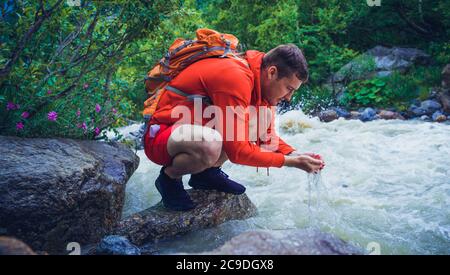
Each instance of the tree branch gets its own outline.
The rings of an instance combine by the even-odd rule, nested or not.
[[[44,4],[40,0],[40,4],[36,12],[35,19],[33,24],[20,40],[13,52],[8,62],[6,63],[5,67],[0,70],[0,79],[2,79],[9,75],[10,71],[11,71],[13,66],[17,61],[20,55],[30,41],[33,36],[41,27],[44,21],[49,18],[54,10],[63,0],[58,0],[58,2],[48,10],[44,10]],[[39,10],[41,10],[41,15],[39,15]]]
[[[394,6],[397,12],[401,19],[405,21],[409,27],[410,27],[415,31],[420,34],[424,36],[428,36],[428,37],[432,35],[432,32],[420,26],[408,18],[403,8],[400,4]]]

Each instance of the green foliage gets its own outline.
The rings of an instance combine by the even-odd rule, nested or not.
[[[436,66],[432,67],[417,67],[413,68],[406,74],[395,72],[388,76],[381,78],[379,77],[366,80],[357,80],[350,83],[347,87],[345,94],[340,103],[341,104],[348,107],[365,107],[369,106],[376,107],[395,107],[403,110],[409,105],[411,100],[418,97],[419,99],[424,100],[429,96],[429,92],[432,87],[439,85],[440,77],[440,67]]]
[[[257,49],[263,51],[267,51],[280,44],[293,43],[302,48],[309,63],[311,74],[310,81],[315,84],[322,82],[332,73],[356,56],[357,52],[351,49],[345,41],[341,41],[340,36],[344,33],[354,14],[361,5],[360,1],[339,1],[335,0],[329,1],[303,1],[299,0],[271,1],[257,1],[217,0],[211,2],[206,11],[206,17],[213,27],[222,31],[235,34],[241,41],[245,49]]]
[[[341,40],[341,36],[345,34],[352,17],[357,12],[356,8],[361,5],[354,1],[330,1],[319,3],[312,1],[299,1],[299,8],[302,12],[302,16],[298,19],[300,20],[297,42],[298,46],[303,49],[309,62],[312,84],[319,84],[323,82],[333,73],[345,64],[357,56],[358,52],[350,48],[346,42]]]
[[[366,1],[360,1],[362,4],[349,25],[344,39],[355,49],[360,50],[367,49],[375,45],[394,46],[411,46],[426,50],[431,43],[443,43],[448,42],[450,35],[450,2],[443,0],[429,0],[425,1],[413,0],[382,0],[381,6],[377,7],[364,7]]]
[[[351,82],[348,86],[344,97],[341,103],[345,105],[368,106],[381,106],[387,104],[387,99],[384,93],[384,87],[386,86],[386,82],[382,79],[378,78],[367,80],[359,80]]]
[[[385,96],[387,103],[383,106],[387,106],[387,105],[396,107],[399,109],[406,109],[409,105],[410,101],[418,96],[418,92],[422,89],[428,93],[429,87],[419,87],[417,80],[417,76],[410,74],[403,75],[397,72],[396,72],[389,76],[385,78],[386,84],[384,91]]]
[[[438,65],[444,66],[446,64],[450,63],[450,42],[446,41],[448,42],[441,43],[437,43],[435,42],[430,44],[429,49],[430,54],[431,54]]]
[[[147,97],[143,87],[143,80],[147,73],[155,63],[159,61],[174,40],[178,37],[191,38],[195,38],[195,31],[200,28],[209,27],[203,20],[200,12],[195,9],[195,5],[190,2],[185,2],[182,6],[174,10],[163,19],[155,31],[151,33],[145,38],[132,43],[125,51],[125,55],[130,57],[118,67],[116,76],[124,82],[128,88],[127,93],[127,97],[133,102],[136,109],[130,117],[135,120],[142,120],[141,110],[143,103]],[[137,52],[141,54],[132,54]]]
[[[124,118],[131,117],[140,109],[142,103],[134,104],[128,92],[136,80],[121,76],[120,71],[127,68],[135,74],[139,74],[128,58],[144,59],[146,48],[138,49],[139,41],[147,41],[148,35],[155,35],[166,16],[168,10],[176,10],[176,2],[160,1],[147,2],[141,1],[132,2],[118,1],[111,2],[83,1],[80,7],[67,6],[64,1],[10,1],[5,5],[9,7],[3,10],[0,25],[2,45],[0,49],[0,85],[1,91],[0,134],[33,137],[56,136],[78,138],[103,138],[98,135],[102,130],[112,129],[124,124]],[[48,120],[49,112],[57,112],[57,120]],[[8,103],[15,108],[4,108]],[[101,110],[95,110],[97,103]],[[146,73],[139,70],[141,75]]]
[[[450,63],[450,2],[439,0],[420,1],[398,0],[383,0],[381,7],[370,7],[362,0],[300,0],[260,1],[218,0],[92,1],[81,1],[81,7],[68,6],[64,0],[37,1],[33,0],[4,1],[0,7],[0,124],[0,135],[41,136],[57,136],[79,138],[101,138],[95,134],[95,130],[111,130],[125,123],[127,119],[139,119],[145,96],[142,80],[148,70],[159,60],[176,37],[193,37],[197,28],[207,27],[234,34],[239,38],[244,50],[251,49],[266,51],[280,44],[294,43],[303,50],[309,64],[310,80],[293,99],[294,104],[298,103],[307,111],[314,112],[335,102],[335,91],[320,87],[337,71],[349,79],[349,97],[345,99],[349,105],[362,105],[366,104],[403,106],[413,97],[427,98],[430,86],[439,85],[440,71],[444,64]],[[375,45],[416,47],[427,51],[435,61],[435,67],[413,69],[405,75],[394,73],[390,77],[351,82],[374,68],[373,60],[359,56],[350,67],[342,67],[361,53]],[[57,112],[58,118],[54,122],[47,118],[49,112]],[[94,111],[97,104],[102,107],[100,112]]]
[[[301,93],[296,93],[291,101],[295,102],[300,107],[304,113],[316,113],[321,111],[333,105],[334,101],[334,96],[331,90],[323,87],[307,85],[302,89]]]

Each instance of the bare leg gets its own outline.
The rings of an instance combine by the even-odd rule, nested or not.
[[[205,169],[202,163],[198,162],[196,157],[190,154],[186,153],[179,153],[173,158],[171,166],[166,167],[165,172],[169,177],[180,179],[183,175],[191,173],[196,173],[200,172]]]
[[[228,156],[226,154],[224,150],[222,150],[219,158],[215,164],[214,163],[213,167],[219,167],[223,165],[223,163],[224,163],[228,160]]]
[[[219,133],[213,129],[196,125],[183,125],[176,128],[172,133],[167,144],[169,155],[173,156],[172,164],[165,169],[165,173],[172,178],[180,178],[186,174],[193,174],[198,173],[214,165],[218,161],[221,152],[222,142]]]

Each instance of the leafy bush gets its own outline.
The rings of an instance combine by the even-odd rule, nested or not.
[[[172,42],[178,37],[188,38],[191,39],[195,37],[195,31],[200,28],[208,27],[206,23],[202,20],[202,15],[190,1],[186,1],[183,6],[173,11],[162,20],[157,30],[149,34],[149,36],[132,44],[125,50],[125,54],[131,56],[118,68],[116,76],[124,83],[127,88],[127,92],[126,97],[130,99],[136,107],[130,117],[132,120],[142,120],[141,110],[142,111],[143,102],[147,99],[147,95],[143,87],[143,80],[147,73],[151,68],[167,51]],[[137,55],[132,54],[137,52],[142,53]]]
[[[446,64],[450,63],[450,42],[440,43],[432,42],[434,43],[430,43],[429,47],[429,51],[438,65],[444,66]]]
[[[377,107],[395,107],[400,110],[404,110],[409,105],[411,100],[417,98],[424,100],[428,98],[430,89],[435,86],[439,86],[440,76],[440,68],[436,66],[434,67],[413,67],[405,74],[395,72],[386,77],[380,77],[367,80],[357,80],[350,83],[347,87],[345,94],[340,103],[348,107],[364,107],[368,106]]]
[[[133,82],[118,73],[122,67],[136,73],[135,64],[128,61],[130,57],[144,60],[147,53],[134,46],[141,41],[146,41],[149,34],[156,34],[167,10],[177,10],[175,1],[155,1],[148,3],[137,1],[131,3],[88,1],[81,1],[81,7],[66,6],[65,1],[50,0],[52,1],[9,1],[2,4],[0,16],[0,38],[2,45],[0,49],[0,134],[33,137],[45,137],[100,138],[100,131],[114,128],[124,123],[124,118],[128,117],[141,108],[132,103],[127,93]]]
[[[307,114],[316,113],[321,111],[333,105],[334,96],[331,90],[323,87],[306,85],[306,86],[302,87],[301,90],[295,93],[292,99],[293,104],[301,108],[304,113]]]
[[[386,82],[382,79],[378,78],[366,80],[357,80],[350,83],[347,87],[345,95],[342,100],[341,104],[349,106],[377,106],[386,105],[388,100],[386,96],[383,92],[383,88],[386,86]]]
[[[23,0],[19,1],[4,1],[0,7],[0,134],[27,136],[59,136],[79,138],[99,138],[97,130],[111,129],[124,124],[126,119],[139,119],[145,97],[142,78],[151,66],[161,57],[175,37],[192,37],[197,28],[208,27],[237,35],[245,49],[268,50],[282,43],[294,43],[304,51],[310,70],[310,84],[294,97],[294,103],[298,103],[307,111],[313,112],[328,106],[334,99],[334,92],[321,87],[331,75],[362,52],[376,45],[402,45],[424,49],[435,58],[436,68],[415,68],[406,75],[394,75],[374,81],[350,83],[348,104],[403,105],[412,97],[427,98],[430,85],[439,84],[439,74],[443,65],[450,62],[450,46],[448,39],[450,32],[450,2],[439,0],[422,1],[386,0],[381,7],[369,7],[365,1],[355,0],[294,0],[266,1],[215,0],[95,1],[81,1],[81,7],[70,7],[60,0],[36,1]],[[372,62],[361,57],[352,68],[344,68],[351,81],[373,67]],[[101,108],[100,113],[94,108],[98,104]]]

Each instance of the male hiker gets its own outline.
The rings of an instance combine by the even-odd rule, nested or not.
[[[275,134],[272,123],[266,132],[271,140],[277,140],[275,151],[261,149],[262,143],[259,139],[254,142],[249,140],[249,132],[245,133],[243,138],[226,139],[227,131],[238,130],[237,124],[241,123],[250,132],[262,125],[252,125],[248,116],[242,113],[229,117],[225,115],[229,107],[275,106],[282,100],[290,101],[294,93],[308,78],[307,63],[300,49],[292,44],[278,46],[266,54],[252,50],[245,52],[245,62],[241,62],[238,58],[206,58],[189,65],[170,81],[171,91],[163,93],[144,136],[144,144],[145,152],[149,159],[162,167],[155,184],[162,197],[163,205],[169,209],[183,211],[193,209],[195,206],[185,189],[181,180],[183,175],[190,174],[189,185],[195,189],[211,189],[234,194],[243,194],[246,188],[240,184],[238,179],[232,180],[221,169],[221,165],[228,160],[237,164],[259,167],[280,167],[285,166],[298,168],[310,173],[323,169],[324,163],[318,155],[298,153]],[[176,123],[180,117],[173,114],[177,107],[184,106],[184,110],[194,113],[195,105],[192,101],[186,99],[186,95],[201,95],[209,100],[210,105],[220,109],[223,115],[219,119],[223,126],[214,128],[206,126],[204,117],[198,122]],[[268,112],[268,119],[273,122],[275,113]],[[201,104],[204,109],[207,104]],[[234,137],[240,133],[233,133]]]

